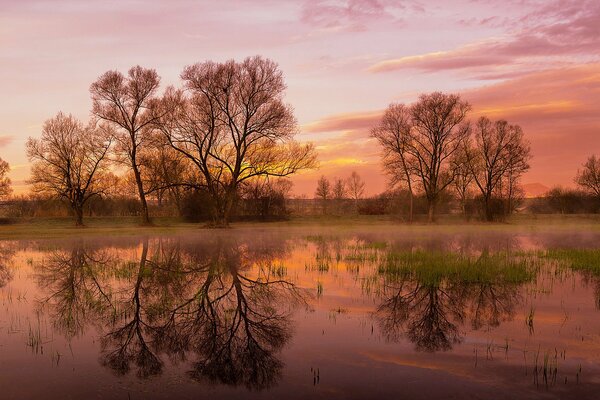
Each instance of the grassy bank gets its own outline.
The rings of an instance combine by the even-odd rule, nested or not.
[[[302,228],[309,227],[344,231],[359,228],[383,230],[404,230],[418,232],[434,231],[445,232],[479,231],[560,230],[600,230],[600,215],[517,215],[504,222],[488,223],[477,221],[464,221],[460,216],[450,215],[440,216],[435,224],[419,221],[409,224],[393,216],[360,216],[311,216],[293,217],[286,221],[266,222],[235,222],[230,225],[232,229]],[[167,217],[153,218],[153,226],[141,226],[137,217],[94,217],[85,219],[86,226],[82,228],[75,227],[71,218],[48,218],[16,219],[0,226],[0,240],[62,237],[82,235],[98,235],[103,236],[152,234],[182,234],[207,229],[203,223],[189,223],[177,218]]]

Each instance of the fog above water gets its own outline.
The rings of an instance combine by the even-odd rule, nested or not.
[[[31,241],[7,241],[0,243],[0,357],[3,361],[2,387],[9,398],[42,396],[54,398],[101,396],[115,398],[235,398],[241,395],[251,398],[302,398],[311,397],[360,398],[404,393],[413,398],[444,398],[449,394],[462,397],[510,398],[516,394],[534,397],[587,398],[600,387],[600,323],[598,318],[600,293],[600,233],[557,230],[452,229],[359,227],[339,230],[308,227],[200,231],[182,236],[89,237]]]

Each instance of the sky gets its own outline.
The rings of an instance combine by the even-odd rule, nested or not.
[[[521,125],[531,145],[533,156],[530,171],[522,178],[525,184],[573,186],[573,177],[589,155],[600,154],[600,1],[596,0],[288,0],[180,0],[162,1],[120,0],[0,0],[0,156],[11,164],[15,193],[25,192],[29,166],[24,147],[27,138],[40,136],[43,122],[60,111],[71,113],[84,121],[90,118],[89,85],[108,69],[125,72],[134,65],[155,68],[162,78],[162,87],[180,84],[179,75],[185,66],[207,60],[222,61],[260,55],[277,61],[287,82],[286,101],[293,106],[299,125],[298,140],[314,142],[319,154],[319,169],[304,172],[293,178],[295,194],[312,197],[319,176],[346,178],[354,170],[364,178],[369,196],[386,189],[378,145],[368,134],[386,107],[393,102],[413,103],[421,93],[436,91],[459,94],[473,105],[472,120],[483,115]]]

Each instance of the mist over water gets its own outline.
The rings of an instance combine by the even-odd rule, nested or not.
[[[0,247],[0,349],[2,398],[239,398],[368,398],[404,395],[410,398],[538,398],[593,398],[600,386],[600,250],[600,233],[568,230],[490,230],[397,229],[393,227],[355,227],[336,231],[322,228],[243,229],[199,232],[180,236],[144,236],[1,242]]]

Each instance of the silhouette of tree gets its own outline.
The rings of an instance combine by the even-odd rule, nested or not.
[[[186,67],[182,74],[188,94],[171,89],[163,99],[163,108],[169,111],[166,117],[161,119],[158,126],[172,146],[190,159],[203,179],[201,186],[207,189],[213,201],[214,225],[227,226],[240,184],[255,177],[266,176],[286,177],[304,168],[311,168],[317,163],[313,145],[301,145],[293,140],[297,128],[292,109],[283,102],[285,86],[281,72],[273,61],[259,57],[251,57],[240,63],[230,61],[223,63],[205,62]]]
[[[321,200],[323,213],[326,214],[327,210],[327,204],[328,200],[332,197],[331,183],[325,176],[321,176],[317,182],[317,187],[315,191],[315,197]]]
[[[105,188],[102,184],[101,176],[104,171],[105,161],[111,142],[106,132],[91,125],[85,127],[72,116],[58,113],[55,117],[46,121],[39,139],[29,138],[26,144],[28,159],[33,162],[30,181],[35,192],[52,194],[67,201],[75,216],[75,223],[78,227],[83,225],[83,207],[91,197],[101,194]]]
[[[411,143],[413,139],[411,135],[412,124],[410,107],[400,104],[391,104],[386,110],[378,126],[372,129],[371,136],[377,139],[383,149],[383,154],[382,156],[384,169],[390,179],[390,185],[392,188],[399,184],[406,183],[409,194],[409,221],[412,222],[413,218],[413,202],[414,204],[413,179],[412,175],[415,173],[415,159],[411,152]]]
[[[421,95],[418,101],[411,106],[411,113],[412,127],[409,151],[415,159],[416,174],[423,188],[428,204],[428,218],[430,222],[434,220],[435,206],[440,194],[454,180],[454,173],[450,161],[452,156],[457,150],[470,130],[465,120],[466,116],[471,107],[457,95],[449,95],[436,92],[425,95]]]
[[[354,200],[355,206],[355,211],[358,212],[358,204],[359,200],[363,197],[365,189],[365,183],[360,176],[356,171],[352,171],[351,175],[347,180],[346,185],[348,189],[348,193],[350,197]]]
[[[383,163],[391,178],[391,183],[406,182],[411,194],[411,211],[412,209],[412,179],[420,183],[428,203],[428,221],[433,222],[435,215],[435,207],[440,195],[454,180],[454,172],[451,158],[467,135],[470,128],[464,120],[471,106],[457,95],[449,95],[436,92],[421,95],[418,101],[409,107],[401,104],[393,104],[388,107],[379,125],[372,130],[372,136],[378,139],[383,148]]]
[[[10,169],[9,163],[0,158],[0,199],[9,196],[12,192],[11,183],[11,179],[6,175],[9,173]]]
[[[600,159],[593,155],[588,158],[588,159],[583,165],[583,169],[577,173],[575,180],[576,183],[584,189],[590,192],[596,196],[600,197]]]
[[[523,130],[517,125],[511,125],[506,121],[502,120],[493,122],[486,117],[481,117],[476,124],[474,131],[474,142],[472,146],[466,141],[463,150],[463,155],[466,161],[466,165],[472,174],[474,182],[479,189],[483,198],[486,220],[491,221],[494,216],[491,202],[494,195],[500,195],[499,190],[504,183],[509,192],[507,197],[512,198],[516,179],[529,169],[530,147],[523,137]]]
[[[142,221],[145,225],[150,223],[149,213],[144,184],[141,154],[152,139],[150,132],[153,123],[162,115],[156,112],[157,101],[156,94],[161,80],[155,70],[135,66],[129,70],[127,77],[117,71],[108,71],[89,87],[93,103],[92,113],[115,129],[113,134],[117,145],[115,151],[120,160],[128,164],[133,172],[142,209]]]

